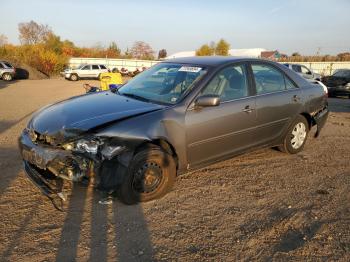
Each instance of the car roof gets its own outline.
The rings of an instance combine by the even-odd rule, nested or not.
[[[243,57],[220,56],[219,56],[196,56],[192,57],[186,57],[164,60],[164,62],[177,63],[192,64],[210,66],[216,66],[233,62],[248,61],[269,61],[267,60],[259,59],[255,58]]]

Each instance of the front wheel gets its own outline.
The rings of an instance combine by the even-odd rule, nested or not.
[[[78,81],[79,77],[78,79],[78,75],[74,74],[73,73],[70,77],[70,80],[73,81]]]
[[[173,157],[158,147],[153,147],[144,149],[136,154],[131,161],[126,175],[122,184],[118,190],[118,195],[121,201],[127,204],[135,204],[139,202],[144,202],[160,198],[170,191],[176,179],[176,166]]]
[[[299,115],[290,127],[284,139],[284,141],[283,145],[279,146],[279,149],[284,152],[291,154],[295,154],[301,152],[303,149],[307,139],[307,137],[309,130],[309,126],[307,121],[304,116]]]
[[[2,75],[2,79],[5,81],[11,81],[13,79],[12,75],[8,73],[5,73]]]

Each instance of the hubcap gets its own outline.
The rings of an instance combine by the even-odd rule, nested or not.
[[[139,168],[134,175],[132,183],[132,187],[135,192],[144,194],[146,193],[150,193],[156,190],[160,184],[162,180],[162,171],[161,167],[157,164],[152,162],[148,163],[146,163]]]
[[[303,144],[305,140],[306,136],[306,127],[304,123],[300,122],[298,123],[297,123],[293,129],[292,133],[291,144],[294,149],[299,149]]]

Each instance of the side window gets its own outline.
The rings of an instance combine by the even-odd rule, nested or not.
[[[90,68],[90,65],[87,65],[83,67],[82,70],[90,70],[91,66]]]
[[[263,64],[252,64],[252,69],[255,81],[255,83],[257,94],[261,94],[281,91],[286,90],[284,76],[280,71],[269,65]]]
[[[300,73],[301,73],[301,67],[298,65],[292,65],[293,72],[294,71]]]
[[[104,65],[100,65],[100,68],[103,69],[107,69]]]
[[[99,69],[98,65],[92,65],[92,69],[95,70],[99,70]]]
[[[311,75],[311,71],[307,68],[303,66],[301,68],[302,73],[305,74]]]
[[[235,66],[230,66],[223,69],[219,72],[217,74],[210,82],[205,88],[202,92],[202,95],[206,95],[211,94],[220,96],[220,100],[223,102],[241,98],[249,96],[248,90],[247,73],[244,65],[237,65]]]
[[[288,89],[288,90],[297,88],[297,86],[286,77],[285,78],[286,89]]]

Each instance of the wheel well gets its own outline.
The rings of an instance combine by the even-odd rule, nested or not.
[[[311,128],[315,123],[314,119],[313,118],[310,114],[306,113],[301,113],[301,117],[302,116],[307,120],[309,127],[310,130]]]
[[[177,169],[178,167],[178,158],[174,147],[168,142],[164,139],[154,139],[156,140],[148,141],[147,141],[143,143],[136,148],[135,147],[134,154],[146,148],[152,147],[152,144],[154,147],[154,145],[159,147],[172,156],[175,161]]]

